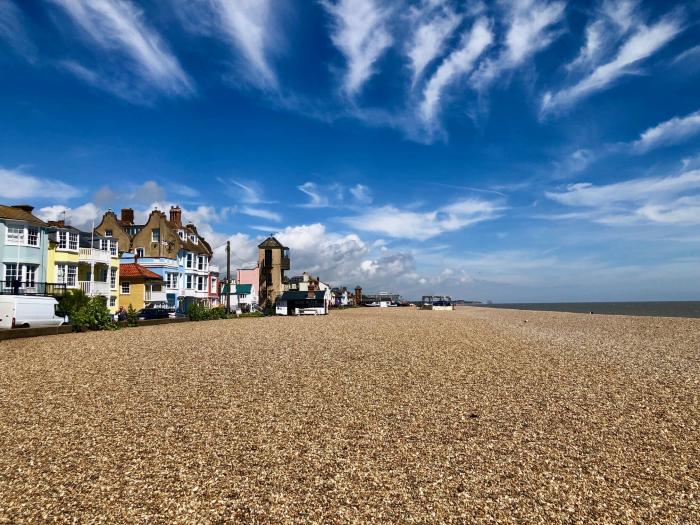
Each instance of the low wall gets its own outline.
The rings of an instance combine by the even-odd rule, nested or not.
[[[72,333],[73,329],[72,325],[61,325],[63,326],[34,328],[19,328],[8,330],[0,330],[0,341],[13,339],[62,334]],[[162,319],[142,320],[138,321],[138,326],[149,326],[174,323],[190,322],[189,318],[184,317],[182,318],[172,318]],[[127,327],[126,321],[116,323],[120,327]]]
[[[21,338],[71,333],[73,331],[73,327],[69,325],[63,325],[59,326],[34,328],[20,328],[0,331],[0,341]]]

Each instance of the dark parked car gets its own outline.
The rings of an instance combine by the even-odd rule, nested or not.
[[[148,319],[161,319],[170,317],[172,309],[165,307],[155,307],[151,306],[143,309],[138,312],[139,319],[147,320]]]

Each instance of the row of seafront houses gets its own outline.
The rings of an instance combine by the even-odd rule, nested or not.
[[[293,314],[305,309],[315,309],[319,313],[326,313],[330,306],[342,306],[362,302],[362,290],[358,287],[353,294],[344,289],[335,289],[307,274],[287,279],[284,272],[290,268],[289,250],[271,236],[259,245],[258,265],[254,268],[239,269],[231,283],[222,283],[219,268],[211,263],[213,250],[192,223],[183,224],[181,208],[172,206],[168,215],[156,209],[151,212],[145,224],[135,224],[133,209],[123,208],[119,217],[109,209],[91,232],[80,231],[61,220],[45,222],[33,214],[33,207],[28,205],[0,206],[0,261],[1,267],[0,293],[27,293],[58,296],[70,289],[80,289],[90,296],[103,296],[111,312],[130,305],[137,309],[153,305],[165,305],[184,314],[194,302],[214,307],[227,301],[221,297],[228,294],[232,309],[266,308],[275,306],[278,314]]]

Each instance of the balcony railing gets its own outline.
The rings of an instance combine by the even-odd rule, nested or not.
[[[107,297],[111,296],[110,295],[110,283],[106,282],[96,281],[79,281],[79,286],[82,291],[87,295],[92,296],[99,295]]]
[[[166,292],[162,291],[153,291],[147,288],[145,292],[145,301],[150,302],[167,302],[167,297]]]
[[[111,256],[109,252],[105,250],[101,250],[93,248],[85,248],[81,247],[79,250],[79,262],[97,263],[110,264]]]
[[[0,281],[0,294],[5,295],[25,295],[48,296],[60,296],[66,293],[66,285],[62,283],[30,282],[22,282]]]

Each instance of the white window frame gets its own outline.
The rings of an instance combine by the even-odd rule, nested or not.
[[[28,226],[26,229],[26,244],[29,246],[38,247],[40,240],[40,231],[38,227]],[[34,237],[35,243],[30,242],[31,236],[34,231]]]
[[[109,229],[110,230],[105,230],[104,235],[108,237],[114,236],[113,235],[113,230]]]
[[[154,228],[152,229],[151,230],[151,242],[154,243],[159,243],[160,241],[160,228]]]
[[[145,255],[145,249],[142,247],[140,247],[135,249],[135,253],[136,257],[143,258]]]
[[[194,267],[194,260],[195,258],[193,253],[189,252],[188,252],[185,257],[185,267],[189,269],[195,268]]]
[[[66,280],[66,287],[76,287],[78,284],[78,269],[76,265],[67,265]]]
[[[113,267],[110,268],[110,273],[109,277],[110,281],[110,289],[115,290],[113,289],[117,289],[117,268]]]
[[[109,306],[112,307],[116,307],[116,296],[110,296],[109,301]]]
[[[109,243],[109,247],[110,255],[113,256],[117,256],[118,254],[118,242],[114,240],[110,240]]]
[[[68,232],[64,231],[58,231],[57,234],[57,249],[62,250],[67,250],[68,246]]]
[[[6,224],[6,234],[5,245],[21,245],[25,244],[25,230],[26,228],[22,225],[18,225]]]
[[[77,252],[79,247],[79,238],[77,233],[72,232],[68,232],[68,245],[67,250]]]
[[[3,280],[7,285],[11,285],[13,281],[9,280],[8,281],[10,272],[8,272],[9,267],[13,268],[12,275],[13,273],[13,278],[16,278],[20,269],[19,265],[16,263],[4,263],[3,268],[4,268],[3,273]]]
[[[123,295],[130,295],[130,281],[124,281],[120,282],[120,294]]]
[[[194,289],[193,275],[191,274],[186,274],[185,281],[185,285],[186,289]]]
[[[171,289],[177,289],[178,287],[178,275],[177,273],[167,272],[166,275],[166,288]]]
[[[206,280],[204,276],[197,276],[197,291],[201,292],[206,291],[207,291],[206,284]]]

